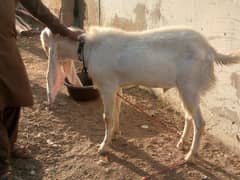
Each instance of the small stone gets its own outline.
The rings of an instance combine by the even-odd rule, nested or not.
[[[108,164],[109,162],[108,156],[100,156],[100,159],[98,160],[97,165],[103,166]]]
[[[202,178],[202,180],[208,180],[208,176],[204,175]]]
[[[149,127],[148,125],[142,125],[141,128],[146,129],[150,128]]]
[[[61,145],[56,144],[50,140],[48,138],[47,143],[48,144],[54,147],[61,147]]]
[[[48,138],[47,143],[47,144],[51,145],[55,144],[50,140]]]
[[[63,101],[59,102],[59,105],[64,106],[68,105],[67,104],[67,102]]]
[[[42,135],[42,133],[38,133],[36,137],[41,137]]]
[[[112,169],[110,168],[106,168],[105,171],[106,173],[110,173]]]
[[[37,173],[33,170],[31,170],[30,173],[31,175],[35,175]]]
[[[107,161],[101,160],[101,159],[96,163],[101,166],[107,165]]]

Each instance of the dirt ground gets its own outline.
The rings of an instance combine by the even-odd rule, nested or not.
[[[160,122],[152,120],[142,112],[139,112],[130,106],[124,103],[122,106],[120,126],[122,133],[122,137],[118,140],[113,142],[112,146],[112,150],[107,156],[103,157],[97,156],[97,145],[103,140],[104,132],[104,124],[102,118],[102,104],[100,99],[95,101],[87,102],[76,102],[69,97],[64,87],[53,105],[49,110],[46,100],[46,83],[45,79],[47,66],[47,59],[40,46],[38,37],[32,38],[20,38],[18,43],[29,75],[34,96],[35,103],[33,108],[25,108],[22,113],[19,136],[18,142],[28,147],[31,152],[32,158],[24,160],[18,159],[13,159],[12,164],[15,179],[22,180],[35,180],[42,179],[61,180],[65,179],[70,180],[92,180],[90,179],[103,180],[107,179],[116,180],[136,180],[154,174],[151,179],[219,179],[226,180],[231,179],[235,180],[240,179],[240,158],[234,154],[215,139],[206,133],[201,144],[199,159],[194,163],[189,163],[162,173],[158,174],[160,170],[182,159],[185,152],[176,149],[176,144],[179,138],[177,133],[167,128]],[[173,109],[166,99],[157,101],[155,97],[143,90],[138,88],[132,88],[125,91],[125,95],[130,98],[132,102],[144,108],[148,113],[158,117],[162,122],[170,124],[172,127],[182,130],[183,126],[183,119],[181,111]]]

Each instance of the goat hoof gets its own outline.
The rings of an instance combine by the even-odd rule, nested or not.
[[[116,140],[120,138],[122,134],[121,131],[117,131],[113,133],[113,140]]]
[[[195,160],[195,154],[189,153],[184,157],[184,160],[187,162],[194,162]]]
[[[192,160],[192,155],[193,154],[189,153],[184,157],[184,160],[188,162]]]
[[[110,147],[107,145],[101,144],[98,150],[98,153],[101,155],[103,155],[109,152]]]
[[[183,150],[184,149],[184,145],[183,141],[179,141],[176,146],[179,150]]]

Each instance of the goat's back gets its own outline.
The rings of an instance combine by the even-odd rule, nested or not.
[[[213,64],[215,55],[215,51],[201,34],[189,28],[182,27],[164,28],[138,32],[128,32],[112,28],[105,28],[93,27],[86,36],[85,53],[90,75],[98,81],[106,79],[110,82],[115,82],[121,85],[140,84],[155,87],[161,87],[168,88],[189,82],[193,84],[194,87],[204,91],[209,88],[214,80],[213,69]]]

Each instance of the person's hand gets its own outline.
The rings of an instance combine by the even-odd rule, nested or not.
[[[83,30],[77,31],[77,32],[69,30],[68,34],[67,32],[67,37],[73,40],[78,41],[80,36],[81,36],[82,33],[83,35],[84,31]]]

